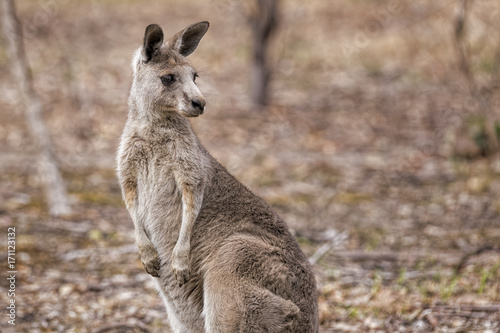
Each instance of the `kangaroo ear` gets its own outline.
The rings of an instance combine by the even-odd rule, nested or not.
[[[202,38],[208,30],[209,26],[209,22],[205,21],[202,21],[189,26],[182,31],[178,33],[171,39],[171,43],[168,43],[173,46],[171,47],[175,50],[182,56],[186,57],[193,53],[199,44]]]
[[[156,54],[161,47],[163,43],[164,34],[160,26],[154,24],[150,24],[146,29],[143,43],[142,56],[142,61],[146,62],[150,61]]]

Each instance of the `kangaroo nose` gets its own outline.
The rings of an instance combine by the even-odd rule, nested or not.
[[[204,99],[200,100],[201,99],[194,99],[190,102],[192,102],[192,106],[200,111],[201,115],[203,113],[204,109],[206,103]]]

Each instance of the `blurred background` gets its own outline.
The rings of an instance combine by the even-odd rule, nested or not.
[[[69,198],[71,212],[57,216],[49,214],[43,176],[37,172],[38,143],[26,121],[25,104],[14,75],[4,33],[0,39],[0,223],[3,249],[7,248],[7,228],[16,227],[17,313],[15,332],[169,332],[163,306],[141,264],[134,244],[133,225],[124,206],[115,174],[115,152],[127,114],[126,102],[131,79],[131,56],[141,43],[146,25],[160,23],[167,37],[201,19],[210,21],[211,27],[190,60],[201,76],[196,80],[207,101],[206,113],[191,122],[208,151],[245,185],[272,205],[286,221],[306,254],[311,257],[318,280],[321,332],[497,332],[500,328],[500,160],[498,152],[500,133],[500,2],[493,0],[413,0],[343,1],[253,0],[125,1],[25,0],[16,2],[35,89],[43,104],[43,115]],[[0,285],[1,306],[8,304],[6,279]],[[10,329],[5,316],[0,325],[2,331]],[[7,263],[7,249],[0,253],[1,263]]]

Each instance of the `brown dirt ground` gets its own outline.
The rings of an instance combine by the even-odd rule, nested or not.
[[[23,118],[23,106],[10,75],[4,39],[0,44],[0,228],[16,227],[16,304],[17,314],[15,331],[1,315],[0,330],[10,332],[166,332],[168,325],[161,302],[139,260],[133,240],[133,225],[123,205],[113,168],[115,150],[126,116],[126,101],[131,72],[129,62],[148,23],[160,23],[169,36],[192,22],[209,19],[211,27],[191,61],[200,72],[199,84],[208,101],[206,114],[191,122],[209,151],[235,176],[274,207],[285,218],[307,255],[311,256],[324,245],[328,250],[314,265],[318,279],[321,332],[500,332],[500,159],[498,155],[460,157],[456,145],[460,135],[475,130],[470,121],[486,113],[488,124],[500,119],[498,85],[500,5],[495,1],[472,2],[466,36],[472,71],[482,95],[473,99],[458,66],[453,41],[454,1],[314,1],[283,0],[280,30],[274,38],[272,104],[263,110],[252,106],[247,96],[250,41],[243,2],[231,0],[169,2],[157,1],[18,1],[19,16],[26,29],[25,43],[38,90],[47,108],[44,116],[54,141],[75,212],[71,218],[53,219],[47,214],[34,157],[36,152]],[[0,284],[0,306],[5,309],[9,301],[7,280]],[[0,242],[6,250],[6,233]],[[0,262],[7,264],[5,249]]]

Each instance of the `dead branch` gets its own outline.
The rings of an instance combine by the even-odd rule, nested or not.
[[[465,318],[476,319],[489,318],[493,320],[498,317],[498,315],[500,312],[500,304],[494,303],[496,304],[472,305],[444,306],[435,306],[429,309],[433,316],[440,317],[460,317]]]
[[[335,230],[330,230],[328,237],[327,235],[328,240],[309,258],[309,262],[313,265],[317,263],[324,255],[334,248],[342,248],[345,241],[348,237],[348,232],[346,231],[339,233]]]
[[[477,256],[485,252],[492,251],[496,250],[491,246],[490,245],[486,245],[475,250],[467,253],[463,255],[461,259],[455,268],[455,275],[460,274],[463,269],[466,265],[468,261],[471,257]]]
[[[34,90],[32,73],[25,54],[22,31],[20,23],[16,15],[15,5],[14,0],[2,0],[2,17],[4,34],[7,41],[7,47],[15,79],[18,83],[25,105],[25,113],[29,129],[32,134],[34,143],[37,145],[38,157],[38,171],[43,183],[50,214],[54,216],[61,216],[70,214],[71,210],[64,182],[58,168],[52,144],[48,132],[42,119],[43,106],[39,97]]]

